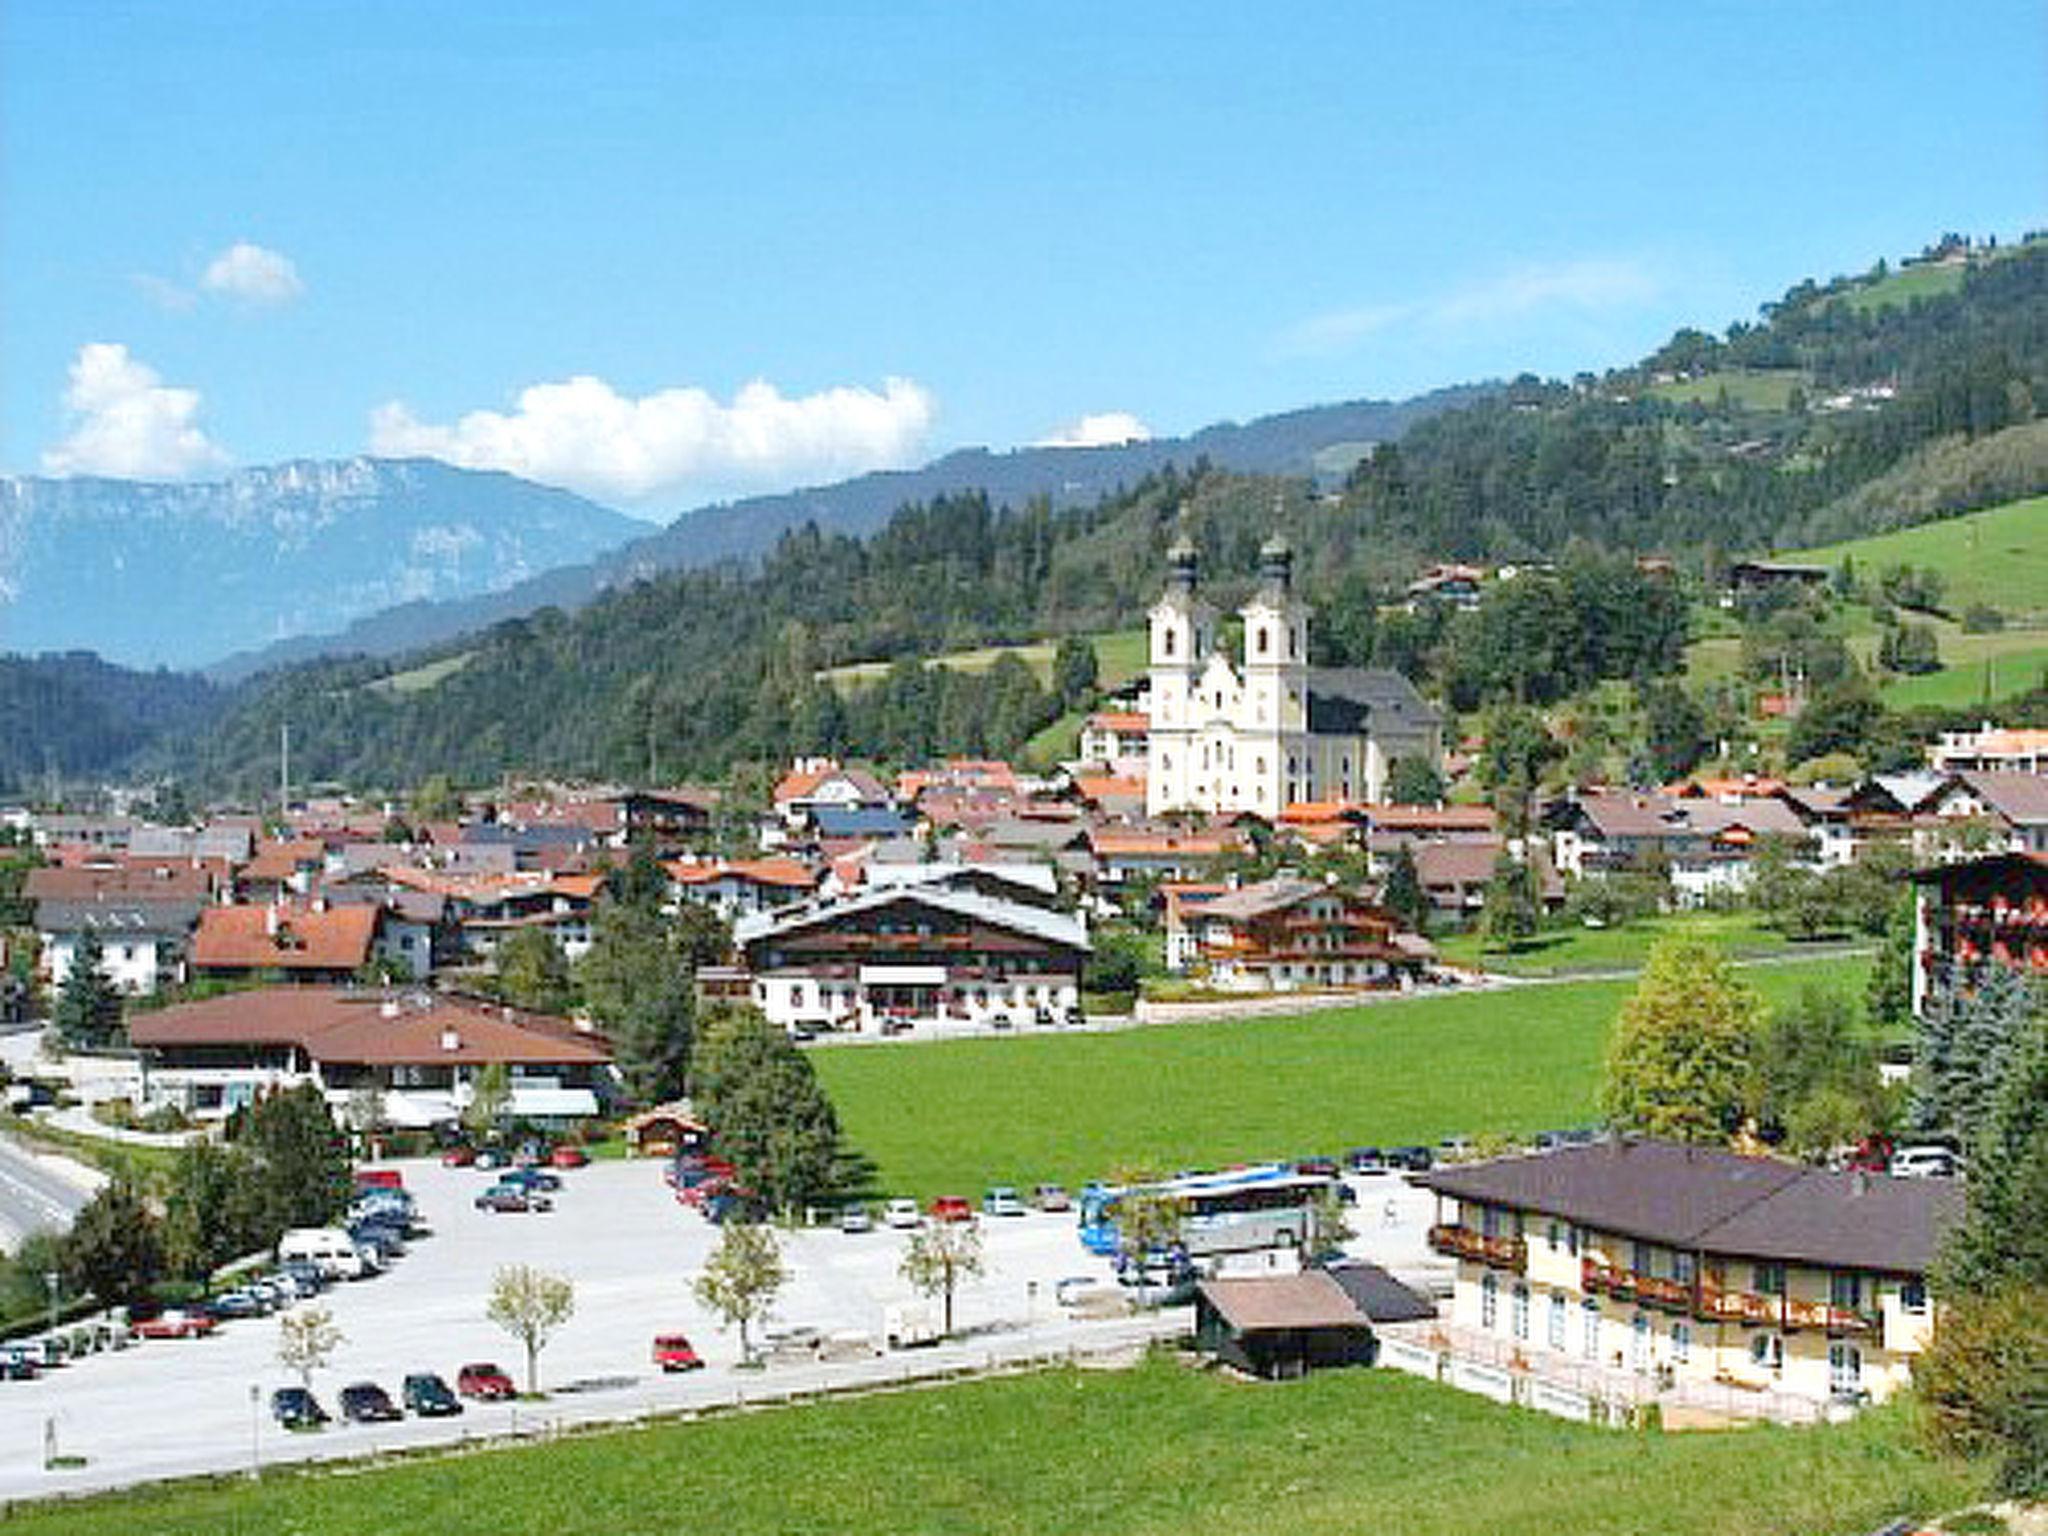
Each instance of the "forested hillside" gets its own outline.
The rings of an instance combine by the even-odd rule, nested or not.
[[[255,783],[285,719],[305,774],[362,783],[404,784],[438,771],[478,781],[511,769],[632,775],[709,773],[802,750],[844,749],[904,760],[933,751],[1010,751],[1061,707],[1016,663],[973,675],[897,665],[879,686],[844,698],[815,680],[817,669],[850,661],[920,657],[949,648],[1133,625],[1156,588],[1164,547],[1184,528],[1204,547],[1218,602],[1229,606],[1248,583],[1258,542],[1277,527],[1296,544],[1303,586],[1326,610],[1321,649],[1332,660],[1375,660],[1417,672],[1459,709],[1502,696],[1541,700],[1600,677],[1659,677],[1678,667],[1684,613],[1633,570],[1634,553],[1661,552],[1701,570],[1731,554],[1886,527],[1949,509],[1942,497],[1907,494],[1934,467],[1992,500],[2048,489],[2037,418],[2048,395],[2048,243],[1975,261],[1948,292],[1887,303],[1887,276],[1800,287],[1719,338],[1686,331],[1636,368],[1564,384],[1524,380],[1495,396],[1427,420],[1359,466],[1337,496],[1306,481],[1167,467],[1090,506],[997,508],[981,493],[942,496],[905,509],[867,540],[796,530],[757,569],[721,568],[662,576],[609,594],[572,616],[550,609],[401,661],[320,663],[251,682],[224,723],[162,752],[163,766],[212,786]],[[1563,561],[1560,579],[1496,604],[1452,637],[1439,620],[1377,614],[1422,562],[1452,558]],[[368,686],[385,676],[458,654],[463,664],[412,690]]]
[[[0,655],[0,792],[15,792],[50,777],[93,773],[129,759],[169,730],[194,731],[211,719],[226,697],[199,677],[166,671],[140,672],[113,666],[86,652],[25,657]]]

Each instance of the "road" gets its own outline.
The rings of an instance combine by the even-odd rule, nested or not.
[[[66,1231],[78,1211],[89,1201],[93,1190],[82,1177],[55,1171],[52,1165],[57,1161],[43,1156],[6,1137],[0,1135],[0,1246],[12,1250],[23,1238],[39,1230]]]
[[[520,1349],[484,1316],[495,1267],[526,1262],[570,1277],[577,1310],[540,1357],[545,1404],[472,1404],[460,1418],[285,1434],[267,1417],[270,1391],[293,1380],[276,1365],[277,1320],[232,1321],[207,1340],[149,1342],[76,1361],[31,1382],[0,1382],[0,1501],[171,1477],[505,1435],[546,1425],[625,1418],[903,1378],[917,1374],[1129,1345],[1186,1317],[1081,1320],[1054,1304],[1054,1283],[1070,1274],[1108,1278],[1108,1263],[1083,1252],[1071,1216],[1042,1214],[984,1221],[988,1272],[956,1297],[956,1343],[827,1362],[800,1350],[764,1369],[738,1370],[738,1343],[695,1303],[688,1284],[713,1249],[718,1231],[676,1203],[653,1162],[600,1164],[568,1174],[553,1213],[493,1215],[473,1209],[488,1174],[404,1163],[405,1178],[434,1230],[382,1277],[336,1287],[323,1298],[347,1338],[330,1367],[316,1374],[314,1391],[331,1410],[340,1386],[370,1378],[395,1393],[405,1372],[434,1369],[451,1380],[465,1361],[495,1360],[522,1376]],[[769,1326],[881,1338],[884,1309],[915,1300],[897,1272],[907,1238],[886,1228],[854,1236],[820,1228],[783,1235],[790,1280]],[[1407,1270],[1428,1262],[1424,1240],[1434,1198],[1391,1178],[1361,1181],[1354,1252]],[[648,1360],[653,1334],[684,1331],[708,1363],[701,1372],[663,1377]],[[86,1458],[76,1469],[43,1469],[48,1434],[62,1455]]]

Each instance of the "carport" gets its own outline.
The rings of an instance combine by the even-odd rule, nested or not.
[[[1243,1372],[1270,1378],[1294,1377],[1318,1367],[1371,1363],[1375,1349],[1371,1326],[1342,1286],[1320,1269],[1308,1269],[1296,1274],[1201,1281],[1196,1294],[1196,1347]]]

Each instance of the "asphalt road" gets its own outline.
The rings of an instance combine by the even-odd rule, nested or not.
[[[12,1250],[23,1238],[39,1230],[66,1231],[77,1212],[91,1199],[91,1191],[83,1181],[54,1171],[44,1158],[5,1136],[0,1136],[0,1246]]]
[[[570,1277],[577,1311],[540,1356],[545,1404],[471,1404],[461,1417],[286,1434],[268,1417],[269,1392],[294,1380],[276,1365],[277,1319],[231,1321],[208,1340],[152,1341],[79,1360],[31,1382],[0,1382],[0,1501],[292,1460],[345,1456],[531,1430],[539,1424],[622,1418],[954,1368],[1126,1344],[1186,1320],[1150,1317],[1083,1320],[1053,1302],[1054,1283],[1070,1274],[1109,1278],[1107,1261],[1085,1254],[1067,1214],[983,1220],[988,1272],[956,1297],[956,1341],[940,1347],[826,1360],[792,1349],[763,1369],[738,1370],[738,1342],[696,1304],[688,1285],[715,1245],[718,1230],[676,1203],[654,1163],[606,1163],[569,1173],[550,1214],[487,1214],[471,1205],[490,1175],[407,1162],[403,1174],[433,1230],[381,1277],[334,1287],[323,1298],[346,1337],[331,1366],[315,1376],[314,1391],[331,1411],[341,1386],[370,1378],[395,1395],[405,1372],[434,1369],[451,1380],[465,1361],[495,1360],[522,1379],[521,1349],[484,1316],[495,1267],[526,1262]],[[784,1257],[792,1276],[769,1327],[882,1338],[884,1309],[917,1301],[898,1274],[906,1235],[885,1229],[855,1236],[822,1229],[784,1235]],[[1388,1177],[1361,1181],[1354,1252],[1407,1270],[1428,1262],[1423,1240],[1433,1200]],[[665,1377],[649,1361],[653,1334],[684,1331],[707,1362],[705,1370]],[[43,1456],[53,1434],[59,1454],[86,1458],[82,1468],[45,1471]]]

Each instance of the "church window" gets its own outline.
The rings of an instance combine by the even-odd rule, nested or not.
[[[1269,636],[1267,628],[1262,625],[1256,628],[1256,644],[1258,653],[1262,655],[1267,654],[1269,647]]]
[[[1167,656],[1175,655],[1175,632],[1170,628],[1163,631],[1162,638],[1162,653]]]

